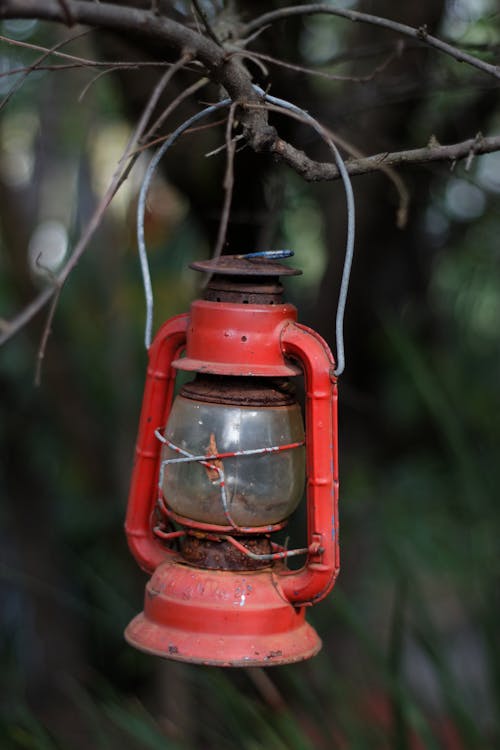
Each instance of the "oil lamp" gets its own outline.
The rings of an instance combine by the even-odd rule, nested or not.
[[[331,590],[339,569],[337,496],[337,393],[332,354],[318,333],[298,323],[296,307],[283,302],[280,277],[300,272],[257,253],[246,256],[225,256],[216,261],[192,263],[192,268],[210,274],[203,298],[192,303],[190,311],[164,322],[151,346],[126,523],[129,547],[139,565],[151,576],[146,588],[144,610],[128,625],[125,635],[130,644],[148,653],[183,661],[216,666],[271,666],[304,660],[318,653],[322,642],[305,618],[306,608],[322,599]],[[307,507],[307,547],[292,550],[276,541],[302,497],[305,484]],[[303,375],[305,390],[305,430],[292,382],[297,375]],[[306,558],[302,568],[289,568],[288,559],[300,554]],[[175,393],[178,372],[195,375]]]

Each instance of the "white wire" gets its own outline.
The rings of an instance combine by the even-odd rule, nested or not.
[[[266,94],[260,87],[254,86],[255,90],[268,102],[297,113],[307,121],[325,141],[333,153],[345,190],[347,207],[347,234],[344,264],[337,308],[335,328],[337,364],[334,374],[338,376],[345,370],[345,359],[343,325],[354,249],[355,231],[355,206],[352,186],[350,178],[341,155],[337,148],[324,129],[308,112],[289,102]]]
[[[266,101],[298,114],[325,140],[332,152],[344,186],[347,206],[347,233],[345,257],[336,315],[335,329],[337,364],[334,374],[338,377],[345,369],[345,358],[343,325],[354,249],[355,231],[355,205],[351,181],[340,152],[319,122],[303,109],[285,100],[267,94],[256,84],[253,89]],[[145,345],[148,350],[151,343],[153,318],[153,293],[144,236],[144,220],[147,195],[152,178],[160,160],[183,132],[196,122],[217,110],[229,106],[233,101],[227,98],[202,110],[179,126],[157,151],[149,164],[141,187],[137,211],[137,229],[139,253],[146,303]]]
[[[146,349],[151,346],[153,319],[153,293],[147,253],[144,236],[144,227],[146,200],[151,181],[158,164],[168,149],[172,146],[182,133],[192,125],[215,111],[228,106],[232,103],[231,99],[227,98],[202,110],[181,124],[169,137],[155,153],[146,171],[141,187],[137,209],[137,233],[138,247],[146,304],[146,315],[145,334],[144,338]]]

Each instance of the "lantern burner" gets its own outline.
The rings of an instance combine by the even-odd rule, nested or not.
[[[208,569],[241,570],[254,570],[270,566],[271,562],[269,558],[272,553],[272,545],[268,536],[257,535],[245,539],[244,543],[239,543],[247,552],[243,552],[226,538],[214,535],[205,538],[199,534],[187,534],[183,539],[181,545],[182,559],[193,566]]]
[[[284,265],[262,255],[255,257],[250,253],[250,257],[238,255],[229,255],[206,261],[195,262],[189,265],[195,270],[210,274],[208,283],[204,293],[204,299],[214,302],[228,302],[248,304],[281,304],[283,300],[283,287],[279,280],[280,276],[300,275],[302,271]]]

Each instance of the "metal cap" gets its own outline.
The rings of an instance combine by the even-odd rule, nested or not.
[[[197,261],[190,264],[190,268],[199,271],[216,275],[233,276],[273,277],[298,275],[303,274],[301,270],[287,266],[276,261],[276,257],[288,257],[288,255],[276,255],[284,251],[270,251],[259,253],[251,253],[247,255],[226,255],[218,258],[205,261]]]

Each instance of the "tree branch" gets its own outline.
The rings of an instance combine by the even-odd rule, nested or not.
[[[466,63],[500,80],[500,66],[493,65],[465,52],[450,44],[428,33],[426,26],[416,28],[385,18],[353,10],[333,8],[329,5],[317,3],[306,5],[290,6],[266,13],[254,19],[237,31],[241,37],[249,36],[262,28],[278,21],[299,15],[306,15],[327,14],[345,18],[353,22],[365,23],[385,28],[423,43],[438,50],[460,62]]]
[[[370,173],[388,167],[444,161],[453,162],[500,150],[500,136],[484,137],[480,133],[477,136],[459,143],[448,145],[430,145],[426,147],[396,152],[388,152],[376,154],[368,157],[347,160],[345,164],[349,174],[353,176]],[[312,160],[305,154],[279,138],[274,145],[274,149],[277,155],[307,181],[325,181],[339,179],[339,171],[333,163],[320,163]]]
[[[205,67],[211,80],[223,86],[234,101],[240,105],[240,119],[247,142],[257,152],[269,152],[282,159],[306,180],[313,181],[337,179],[338,173],[334,165],[318,163],[310,159],[301,151],[279,138],[275,129],[268,124],[267,115],[268,107],[261,105],[253,88],[250,74],[231,52],[225,50],[210,39],[175,21],[138,9],[101,2],[97,3],[80,0],[66,0],[65,4],[75,22],[118,31],[124,31],[160,40],[181,54],[187,51]],[[480,60],[428,34],[424,28],[416,29],[391,20],[355,11],[333,8],[322,3],[284,8],[259,16],[238,31],[243,36],[248,36],[268,24],[291,16],[324,13],[383,27],[433,46],[460,61],[465,62],[500,79],[500,68]],[[390,154],[380,154],[347,162],[350,174],[355,175],[378,170],[381,164],[388,166],[465,158],[471,153],[480,154],[500,149],[500,137],[470,139],[458,144],[418,149]],[[26,17],[50,20],[65,23],[67,19],[59,0],[0,0],[0,18]]]
[[[224,87],[231,98],[237,103],[241,100],[257,102],[258,98],[253,89],[251,77],[243,65],[210,39],[175,21],[148,11],[102,2],[88,2],[84,0],[66,0],[66,8],[70,13],[74,22],[115,31],[123,31],[151,39],[158,39],[179,54],[188,52],[205,67],[211,80]],[[42,3],[38,0],[0,0],[0,19],[13,18],[31,18],[66,23],[67,16],[58,0],[46,0]],[[276,138],[276,131],[268,125],[266,111],[249,110],[240,118],[245,136],[250,146],[256,151],[266,150],[271,142]]]

